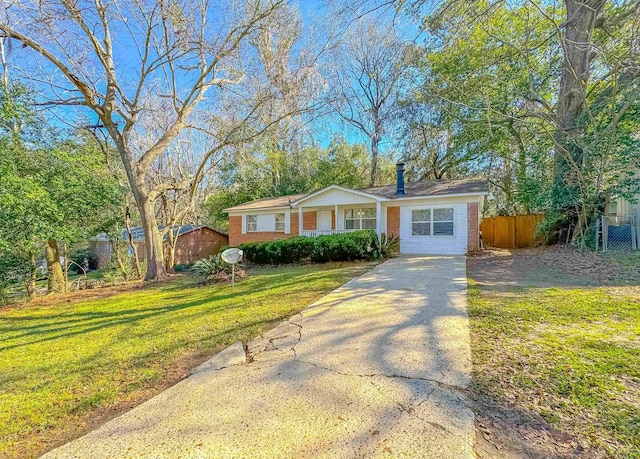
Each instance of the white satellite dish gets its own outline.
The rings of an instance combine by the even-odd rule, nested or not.
[[[230,248],[226,250],[221,254],[221,259],[227,263],[232,265],[232,288],[235,284],[235,265],[241,260],[243,255],[243,251],[239,249],[235,248]]]

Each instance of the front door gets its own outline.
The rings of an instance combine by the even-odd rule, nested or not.
[[[332,211],[317,211],[317,230],[332,230]]]

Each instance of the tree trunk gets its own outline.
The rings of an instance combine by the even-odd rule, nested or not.
[[[167,273],[164,261],[163,251],[162,236],[158,228],[155,212],[154,203],[146,196],[137,195],[136,199],[140,213],[141,221],[145,236],[147,268],[144,281],[161,281],[167,279]]]
[[[174,271],[175,261],[175,247],[173,244],[169,243],[167,246],[166,268],[168,272],[172,272]]]
[[[124,278],[125,282],[129,280],[128,277],[128,270],[122,258],[121,253],[120,245],[121,241],[119,234],[116,238],[110,241],[112,248],[113,246],[116,262]],[[128,256],[125,260],[130,263]]]
[[[68,247],[66,243],[64,243],[63,246],[64,259],[63,270],[63,287],[64,291],[68,291],[68,267],[69,269],[68,262]]]
[[[378,135],[374,134],[371,138],[371,167],[370,186],[376,186],[376,180],[378,164],[379,144],[380,139]]]
[[[45,247],[46,251],[46,257],[48,273],[48,293],[56,292],[60,292],[64,291],[64,278],[61,264],[60,263],[60,257],[58,245],[56,239],[53,238],[49,238]]]
[[[585,99],[585,90],[590,74],[590,66],[592,49],[591,38],[596,25],[596,20],[604,6],[606,0],[565,0],[567,18],[562,41],[564,52],[564,59],[561,77],[557,110],[559,134],[565,138],[571,138],[579,134],[576,123],[584,107]]]
[[[578,122],[585,108],[585,98],[586,88],[590,75],[590,66],[593,48],[591,42],[592,34],[596,26],[596,21],[605,4],[605,0],[565,0],[566,10],[566,23],[561,41],[563,46],[564,56],[558,97],[556,139],[559,145],[559,149],[564,151],[556,152],[555,158],[556,168],[555,172],[557,183],[563,184],[571,158],[576,161],[580,159],[582,152],[578,142],[581,132]]]
[[[167,234],[167,242],[166,249],[167,247],[166,262],[166,268],[168,272],[174,272],[175,260],[175,249],[179,235],[180,234],[174,234],[173,227],[170,228]],[[179,232],[180,226],[178,226],[176,232]]]
[[[566,12],[566,20],[563,33],[560,38],[564,54],[557,106],[557,123],[555,136],[556,142],[554,180],[552,196],[554,209],[570,214],[570,210],[576,206],[581,207],[585,205],[580,186],[574,178],[579,174],[584,152],[580,144],[580,139],[584,129],[580,127],[579,123],[586,107],[586,89],[589,79],[593,47],[591,42],[593,32],[597,24],[597,19],[603,10],[606,0],[565,0]],[[585,225],[584,219],[579,219],[578,224]],[[583,227],[576,232],[582,234]]]
[[[28,278],[26,284],[26,289],[29,301],[36,299],[36,268],[37,270],[35,257],[32,253],[30,261],[30,269]]]
[[[130,223],[131,218],[129,206],[127,206],[125,213],[125,225],[128,237],[128,242],[133,254],[134,262],[134,266],[136,273],[137,279],[141,279],[142,275],[138,253],[137,248],[133,240]]]

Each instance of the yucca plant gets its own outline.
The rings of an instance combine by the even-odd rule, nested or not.
[[[193,275],[205,281],[211,280],[221,273],[231,273],[231,265],[230,265],[223,261],[220,254],[216,254],[207,258],[199,260],[192,265],[190,271]]]

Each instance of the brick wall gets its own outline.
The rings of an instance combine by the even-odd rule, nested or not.
[[[303,230],[313,230],[317,229],[317,213],[314,211],[310,212],[303,212]]]
[[[298,213],[290,212],[290,234],[286,234],[282,232],[253,232],[242,234],[242,216],[229,216],[229,246],[235,247],[243,243],[256,242],[263,242],[275,240],[280,240],[299,235],[299,226]],[[303,217],[303,225],[304,229],[312,230],[316,228],[316,212],[304,212]]]
[[[400,209],[397,205],[392,207],[387,207],[387,225],[386,232],[388,236],[394,235],[399,236],[400,232]]]
[[[193,263],[199,259],[206,258],[213,254],[218,253],[221,247],[229,243],[228,238],[222,234],[207,228],[201,228],[178,237],[175,250],[175,264],[188,264]],[[165,244],[165,253],[167,253],[168,240]]]
[[[476,252],[480,249],[479,242],[479,217],[478,202],[468,202],[467,205],[468,231],[468,243],[467,252],[470,253]]]

